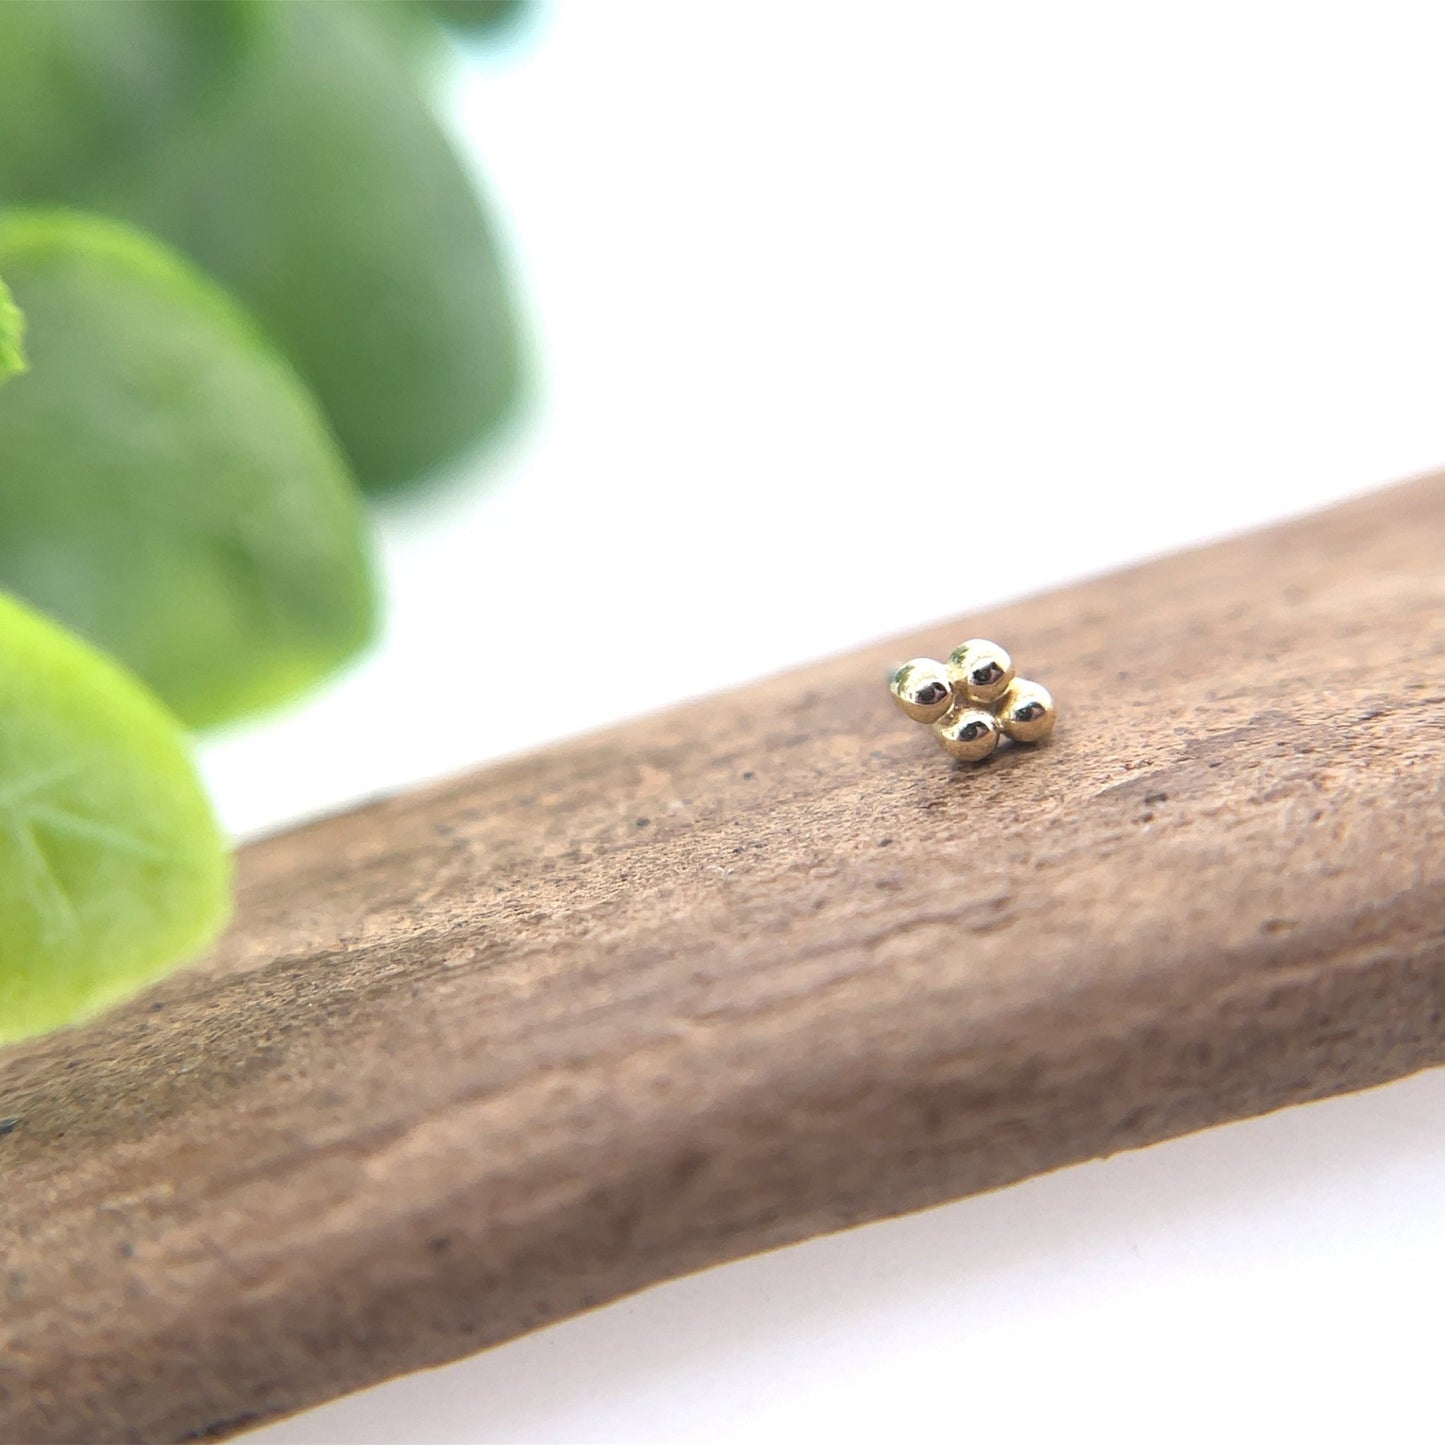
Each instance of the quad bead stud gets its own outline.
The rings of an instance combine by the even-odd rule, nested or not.
[[[944,664],[924,657],[907,662],[894,673],[889,688],[900,709],[913,720],[932,725],[940,744],[951,756],[964,761],[979,761],[993,753],[1002,736],[1018,743],[1034,743],[1048,736],[1054,726],[1058,712],[1049,691],[1039,684],[1016,676],[1010,654],[994,642],[973,638],[954,649]]]

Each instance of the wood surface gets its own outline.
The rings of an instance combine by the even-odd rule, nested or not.
[[[244,850],[236,925],[212,958],[82,1029],[0,1053],[0,1280],[0,1439],[154,1440],[223,1435],[394,1374],[451,1359],[685,1271],[1298,1101],[1374,1084],[1445,1060],[1445,481],[1417,481],[1315,518],[998,609],[306,827]],[[915,651],[938,656],[968,635],[994,636],[1061,701],[1062,722],[1050,743],[958,766],[889,704],[886,667]]]

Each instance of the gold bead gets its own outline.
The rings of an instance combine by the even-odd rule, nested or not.
[[[956,692],[977,705],[992,705],[1004,695],[1016,674],[1008,651],[986,639],[971,639],[953,650],[948,660],[948,669]]]
[[[956,708],[935,724],[934,730],[943,748],[953,757],[963,761],[979,761],[992,753],[998,744],[1000,736],[1000,723],[991,712],[964,704]]]
[[[921,658],[907,662],[894,673],[889,689],[903,712],[913,720],[924,723],[933,723],[949,711],[954,701],[954,688],[945,665],[931,659]]]
[[[1057,709],[1048,690],[1039,684],[1025,679],[1015,679],[997,705],[997,712],[1003,731],[1015,742],[1030,743],[1042,740],[1053,730],[1057,717]]]

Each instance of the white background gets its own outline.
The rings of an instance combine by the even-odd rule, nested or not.
[[[373,657],[298,710],[209,743],[203,762],[229,825],[241,835],[998,600],[1292,513],[1445,462],[1445,11],[1430,5],[1135,4],[635,3],[565,0],[456,68],[451,119],[498,211],[529,316],[537,373],[530,413],[482,465],[383,509],[382,557],[391,595],[387,638]],[[1445,1075],[1439,1075],[1213,1132],[681,1281],[431,1375],[412,1377],[259,1432],[258,1442],[1438,1440],[1445,1255]],[[572,674],[568,706],[539,715],[508,684],[519,666]],[[929,562],[896,577],[887,554],[903,538]]]

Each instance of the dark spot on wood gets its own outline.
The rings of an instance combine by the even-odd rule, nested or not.
[[[691,1150],[680,1154],[673,1163],[671,1174],[672,1187],[679,1188],[685,1185],[705,1169],[709,1161],[709,1155],[703,1150]]]
[[[1139,1128],[1146,1118],[1147,1112],[1143,1105],[1126,1111],[1118,1121],[1117,1132],[1122,1133],[1131,1133]]]
[[[209,1440],[222,1439],[247,1427],[258,1423],[266,1417],[257,1412],[244,1412],[214,1422],[200,1429],[183,1435],[181,1440]]]
[[[650,825],[650,818],[644,816],[636,818],[636,827],[639,829],[644,829]]]
[[[749,781],[753,780],[755,776],[755,772],[751,770],[743,772],[741,776],[743,781]]]
[[[21,1121],[18,1117],[6,1117],[0,1119],[0,1136],[8,1135],[16,1129]]]

